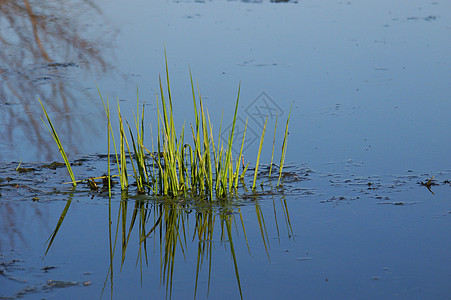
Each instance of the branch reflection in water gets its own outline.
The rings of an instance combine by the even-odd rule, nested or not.
[[[65,138],[71,139],[65,143],[71,146],[70,152],[77,152],[76,145],[81,143],[80,133],[92,128],[90,118],[83,114],[83,109],[90,105],[79,101],[88,98],[81,87],[74,84],[73,73],[85,72],[104,73],[112,67],[106,58],[105,49],[110,49],[115,33],[99,22],[103,21],[101,10],[91,0],[64,0],[60,1],[40,0],[0,0],[0,82],[0,123],[5,130],[1,130],[0,158],[9,151],[20,155],[21,149],[17,149],[18,140],[29,156],[33,152],[33,158],[49,160],[54,150],[47,134],[42,130],[42,124],[35,112],[39,110],[38,98],[45,99],[48,108]],[[77,118],[70,118],[71,113],[77,112]]]
[[[242,205],[253,205],[263,245],[270,262],[270,245],[263,212],[259,203],[261,196],[258,192],[253,192],[249,196],[223,201],[208,203],[201,199],[180,201],[169,198],[150,199],[143,196],[129,197],[126,191],[123,191],[118,211],[114,213],[110,200],[109,209],[109,224],[110,264],[102,292],[110,282],[111,295],[113,295],[114,271],[113,267],[117,250],[121,251],[120,258],[121,270],[125,263],[129,246],[131,240],[138,244],[132,247],[137,250],[137,264],[140,272],[141,286],[143,285],[143,267],[153,268],[149,263],[149,256],[155,255],[159,257],[160,284],[165,286],[167,297],[171,298],[173,285],[172,279],[177,267],[180,263],[176,264],[176,257],[181,255],[186,263],[190,243],[197,245],[195,282],[194,287],[194,297],[198,296],[198,284],[202,269],[205,263],[208,269],[206,295],[209,296],[212,273],[213,252],[219,250],[213,246],[218,244],[228,253],[232,259],[238,291],[243,299],[243,294],[234,239],[244,237],[249,256],[252,256],[251,248],[255,245],[249,245],[243,214],[241,210]],[[279,223],[278,219],[282,215],[287,229],[288,239],[293,237],[289,213],[285,197],[279,192],[275,192],[272,196],[274,218],[277,238],[280,242]],[[70,197],[49,240],[48,251],[68,211],[71,201]],[[153,239],[154,250],[150,251],[148,242],[149,238]],[[134,234],[138,234],[138,239],[130,239]],[[282,210],[282,214],[277,215],[277,210]],[[214,256],[224,256],[219,253]],[[264,201],[269,201],[267,196]]]

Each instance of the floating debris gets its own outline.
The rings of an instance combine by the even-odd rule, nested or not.
[[[87,180],[87,184],[90,189],[94,191],[97,191],[98,189],[98,187],[96,183],[92,177],[91,178]]]
[[[314,259],[311,257],[301,257],[296,259],[298,261],[306,261]]]
[[[421,182],[420,183],[421,185],[426,186],[429,191],[434,195],[435,195],[431,188],[431,186],[435,185],[439,185],[437,183],[433,181],[433,180],[435,176],[431,176],[433,177],[426,182],[427,183]]]
[[[19,173],[23,173],[34,172],[37,170],[34,168],[29,168],[19,167],[15,170]]]
[[[47,280],[47,287],[54,288],[65,288],[67,287],[79,285],[79,282],[73,281],[69,281],[51,280]]]
[[[55,161],[49,164],[47,164],[41,165],[41,168],[43,168],[55,170],[58,168],[62,168],[66,166],[65,165],[64,163],[57,162]]]

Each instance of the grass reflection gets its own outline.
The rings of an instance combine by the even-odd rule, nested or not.
[[[123,199],[120,204],[118,213],[115,236],[120,235],[121,245],[121,269],[125,262],[130,242],[130,237],[133,233],[138,235],[137,256],[137,264],[140,268],[142,285],[142,266],[149,266],[148,239],[152,238],[154,242],[154,248],[159,250],[160,266],[160,285],[165,286],[167,297],[172,298],[173,278],[176,268],[180,263],[176,264],[176,256],[182,256],[185,262],[193,257],[188,255],[188,248],[196,247],[196,270],[194,288],[194,298],[198,293],[198,283],[202,268],[207,265],[208,271],[207,290],[205,294],[209,295],[212,275],[212,258],[215,251],[214,244],[219,243],[229,252],[233,263],[237,285],[241,298],[243,294],[238,265],[237,253],[235,249],[234,239],[241,232],[245,238],[249,254],[251,254],[242,215],[241,209],[223,203],[218,206],[212,206],[197,208],[193,205],[177,203],[173,201],[169,202],[154,202],[143,200],[135,200],[131,215],[127,219],[129,200]],[[264,217],[260,205],[256,201],[255,206],[258,225],[267,256],[269,261],[269,239]],[[291,228],[285,199],[281,199],[280,203],[287,223],[287,228]],[[113,285],[112,266],[110,275],[111,285]],[[190,220],[194,217],[194,224],[190,226]],[[114,224],[110,222],[110,227],[114,228]],[[219,236],[219,240],[215,240],[215,236]],[[237,232],[234,236],[234,228]],[[113,241],[113,235],[109,238]]]
[[[158,198],[139,195],[132,197],[123,191],[119,202],[110,201],[108,222],[110,262],[102,294],[108,285],[113,298],[114,284],[115,264],[120,264],[119,273],[128,264],[134,262],[140,277],[141,285],[146,285],[143,275],[145,268],[150,268],[160,273],[160,286],[164,287],[167,298],[171,298],[174,285],[173,279],[178,269],[188,268],[190,262],[193,268],[193,292],[194,298],[199,297],[199,282],[202,277],[206,275],[206,290],[200,293],[209,296],[213,270],[220,268],[214,266],[214,257],[222,257],[228,253],[235,273],[228,275],[235,278],[236,286],[241,298],[244,297],[245,289],[242,285],[243,280],[240,276],[239,267],[240,256],[247,252],[253,257],[251,249],[263,249],[256,245],[250,245],[244,219],[248,226],[255,226],[253,238],[260,236],[269,262],[270,260],[270,236],[275,236],[280,240],[277,213],[284,216],[288,237],[292,238],[292,232],[287,204],[283,195],[277,194],[272,195],[272,205],[275,223],[271,228],[278,228],[273,232],[268,232],[267,221],[273,218],[265,218],[260,202],[263,196],[255,191],[252,195],[252,201],[244,203],[240,199],[208,203],[194,199],[181,201],[170,198]],[[72,197],[70,197],[49,240],[48,252],[68,212]],[[157,258],[157,264],[152,264],[152,258]],[[253,211],[250,206],[254,206],[255,214]],[[266,197],[263,201],[271,200]],[[246,212],[241,211],[246,207]]]

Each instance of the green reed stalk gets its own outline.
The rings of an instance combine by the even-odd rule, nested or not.
[[[126,159],[126,155],[125,150],[126,146],[125,144],[126,138],[123,124],[123,120],[120,109],[119,100],[118,103],[118,109],[117,107],[118,112],[120,135],[120,163],[119,172],[120,176],[121,190],[123,190],[127,189],[128,185],[128,178],[126,164],[127,164]]]
[[[135,156],[134,156],[136,160],[138,172],[136,170],[133,163],[133,157],[130,152],[131,163],[132,161],[132,167],[134,172],[134,176],[136,181],[138,192],[139,193],[143,193],[144,191],[143,183],[143,179],[140,159],[142,158],[136,153],[138,153],[137,148],[133,134],[130,127],[128,123],[127,124],[132,142],[133,149],[135,154]],[[128,148],[128,144],[127,142],[127,146]]]
[[[284,137],[283,141],[281,158],[280,163],[279,172],[279,176],[277,186],[278,187],[280,186],[280,182],[282,175],[282,171],[284,163],[285,158],[287,141],[288,131],[288,126],[290,118],[292,105],[291,105],[289,113],[286,124]]]
[[[199,142],[200,138],[199,116],[198,114],[196,102],[196,98],[191,70],[189,70],[190,78],[191,88],[193,100],[193,104],[195,121],[195,128],[191,125],[194,143],[194,149],[191,149],[191,175],[192,181],[191,179],[192,185],[191,183],[192,188],[197,190],[198,187],[202,187],[199,181],[199,175],[198,170],[199,166],[196,157],[198,155],[196,146]]]
[[[260,157],[263,144],[265,133],[268,117],[267,117],[265,121],[260,141],[259,149],[258,151],[256,164],[254,174],[254,176],[252,188],[254,190],[255,188],[258,171]]]
[[[97,90],[103,105],[107,119],[107,130],[108,134],[107,138],[108,148],[108,161],[107,159],[108,167],[108,185],[109,195],[111,198],[111,176],[112,178],[110,167],[110,136],[112,140],[115,153],[117,167],[120,175],[121,171],[121,167],[119,163],[118,155],[117,154],[117,150],[114,137],[114,133],[111,124],[110,112],[108,94],[107,96],[106,105],[105,103],[98,87],[97,86]],[[121,187],[122,185],[122,179],[121,181]]]
[[[64,161],[67,169],[72,180],[73,187],[76,187],[76,181],[70,164],[66,154],[60,140],[54,127],[46,111],[44,106],[39,98],[38,99],[43,110],[47,120],[50,127],[50,129],[45,123],[43,119],[41,118],[42,121],[49,131],[58,146],[60,154],[61,154]]]
[[[207,114],[208,118],[209,133],[210,135],[211,144],[213,155],[213,160],[212,162],[210,157],[210,167],[213,163],[213,165],[216,177],[218,173],[217,156],[214,140],[213,133],[213,131],[209,114]],[[216,181],[213,187],[213,174],[210,175],[212,175],[211,179],[212,189],[217,190],[217,178]]]
[[[278,119],[278,115],[276,115],[276,119],[274,131],[273,142],[272,149],[271,160],[270,164],[269,175],[268,174],[269,179],[271,178],[271,174],[273,165],[274,149],[275,148],[276,132]]]
[[[220,157],[218,160],[218,172],[217,176],[220,184],[217,184],[217,189],[216,193],[218,197],[222,197],[232,192],[233,164],[232,152],[232,148],[235,131],[237,114],[239,101],[240,91],[240,85],[239,85],[237,98],[235,108],[233,120],[227,143],[227,150],[225,156],[225,160],[221,159],[222,155],[221,152],[223,151],[218,151]],[[222,146],[219,148],[222,149]]]
[[[209,134],[207,126],[206,118],[203,106],[201,101],[201,119],[202,123],[203,143],[204,154],[205,166],[205,173],[204,175],[206,180],[207,190],[208,191],[210,195],[210,199],[214,198],[213,197],[213,177],[211,161],[212,161],[211,157],[210,146]],[[208,111],[206,114],[208,115]]]
[[[249,162],[248,162],[245,167],[240,177],[240,179],[244,179],[245,174],[249,166]]]
[[[201,152],[200,139],[200,137],[196,137],[196,135],[192,126],[191,126],[193,137],[195,156],[197,160],[198,169],[196,173],[196,186],[199,190],[200,193],[203,193],[205,188],[204,174],[206,173],[205,168],[205,164],[204,166],[205,161]]]
[[[185,124],[184,122],[181,132],[177,147],[178,150],[177,161],[179,176],[179,189],[183,194],[185,197],[188,187],[187,183],[189,180],[187,177],[187,173],[186,169],[187,169],[185,161],[185,151],[184,138]]]
[[[235,130],[236,120],[238,108],[240,92],[241,82],[239,85],[238,92],[235,109],[232,125],[231,131],[229,137],[228,143],[228,147],[225,165],[224,168],[225,172],[224,173],[224,177],[226,180],[227,176],[227,169],[230,169],[228,165],[232,163],[232,148]],[[230,194],[232,188],[230,183],[228,191]],[[230,173],[230,176],[232,176],[232,173]],[[227,192],[227,188],[225,191]]]
[[[239,156],[237,157],[236,166],[234,177],[234,188],[236,189],[238,185],[239,171],[240,168],[239,168],[243,152],[243,150],[247,128],[248,119],[246,119],[244,132],[243,133],[242,143],[241,144]]]
[[[145,156],[143,148],[144,138],[144,103],[143,108],[141,114],[139,108],[139,91],[137,87],[137,112],[134,116],[135,125],[136,129],[136,144],[133,138],[133,134],[132,137],[133,145],[137,167],[139,175],[139,184],[137,185],[141,187],[141,192],[144,192],[144,187],[143,189],[144,184],[148,185],[148,174],[145,161]]]
[[[164,187],[165,193],[167,192],[175,197],[179,194],[180,186],[180,181],[177,173],[177,169],[182,169],[180,164],[184,161],[184,158],[179,156],[182,151],[178,149],[182,146],[179,142],[178,144],[175,129],[175,124],[173,118],[173,112],[169,78],[167,73],[167,79],[169,99],[169,117],[168,114],[161,78],[159,78],[163,116],[163,122],[162,120],[163,127],[161,131],[162,139],[162,150],[165,170],[160,169],[160,171],[163,175],[163,181],[170,185]],[[168,74],[167,60],[166,62],[166,71]]]
[[[108,136],[107,140],[108,146],[107,148],[108,154],[107,158],[108,182],[109,201],[111,204],[111,194],[112,196],[111,187],[111,174],[110,155],[110,132],[108,129]],[[108,115],[107,124],[107,129],[110,128],[111,128],[110,115],[109,101],[107,101],[107,117]],[[117,159],[117,155],[116,146],[114,145],[116,157],[116,161],[118,165]],[[112,130],[111,133],[113,135]]]
[[[160,124],[161,114],[160,114],[158,97],[156,94],[157,116],[157,156],[156,161],[154,157],[154,160],[157,164],[159,168],[157,183],[157,190],[160,194],[161,193],[163,189],[163,175],[161,163],[161,145],[160,134],[161,126]]]

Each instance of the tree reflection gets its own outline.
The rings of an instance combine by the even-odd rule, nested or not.
[[[80,103],[80,90],[70,77],[81,70],[93,72],[104,72],[110,68],[103,51],[110,48],[114,32],[109,32],[99,23],[101,11],[91,0],[63,0],[59,1],[41,0],[0,0],[0,123],[4,129],[0,133],[0,137],[3,141],[0,152],[21,150],[14,145],[21,144],[29,153],[31,149],[36,151],[34,157],[49,159],[55,150],[38,117],[39,107],[37,99],[41,98],[54,116],[60,130],[70,146],[78,143],[80,134],[92,125],[89,118],[79,113],[76,118],[69,117],[72,112],[82,113],[87,103]],[[72,151],[78,150],[72,146]]]

